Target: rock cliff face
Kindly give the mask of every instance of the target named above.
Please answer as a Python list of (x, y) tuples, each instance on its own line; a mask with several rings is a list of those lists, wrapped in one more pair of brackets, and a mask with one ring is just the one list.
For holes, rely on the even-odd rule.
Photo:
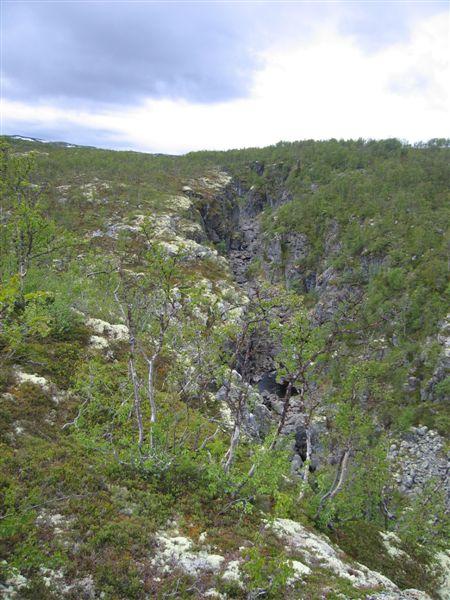
[(431, 378), (421, 390), (421, 398), (425, 401), (429, 400), (437, 402), (443, 402), (448, 401), (448, 396), (449, 390), (445, 383), (449, 381), (450, 373), (450, 314), (446, 318), (442, 323), (436, 340), (439, 348), (439, 357)]
[(413, 427), (396, 442), (391, 445), (389, 452), (389, 456), (394, 473), (394, 477), (398, 484), (400, 491), (408, 495), (413, 495), (423, 490), (428, 482), (433, 482), (434, 486), (439, 487), (446, 490), (447, 504), (450, 509), (450, 454), (445, 449), (445, 440), (435, 431), (430, 430), (425, 426), (420, 427)]
[[(352, 290), (351, 285), (337, 286), (337, 271), (332, 267), (328, 267), (325, 262), (320, 270), (315, 271), (306, 265), (311, 249), (311, 244), (305, 235), (291, 231), (280, 233), (264, 231), (261, 222), (263, 211), (268, 208), (274, 209), (290, 202), (292, 198), (285, 184), (285, 178), (278, 175), (274, 180), (272, 192), (260, 191), (253, 186), (246, 188), (240, 181), (232, 180), (217, 194), (206, 199), (202, 191), (191, 190), (192, 197), (196, 198), (206, 234), (211, 241), (220, 245), (230, 264), (236, 282), (250, 292), (258, 275), (262, 274), (270, 282), (279, 282), (302, 293), (316, 291), (318, 296), (316, 311), (319, 320), (327, 319), (332, 315), (338, 303), (351, 294)], [(325, 254), (327, 262), (338, 254), (341, 247), (338, 223), (333, 221), (325, 238)], [(262, 165), (258, 165), (257, 169), (262, 170)]]

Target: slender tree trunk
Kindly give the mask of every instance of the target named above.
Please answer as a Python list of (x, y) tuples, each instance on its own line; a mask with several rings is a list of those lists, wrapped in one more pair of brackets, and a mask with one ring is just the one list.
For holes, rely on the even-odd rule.
[(134, 358), (134, 339), (130, 344), (131, 349), (130, 354), (129, 363), (130, 375), (133, 387), (134, 405), (138, 428), (138, 441), (139, 449), (141, 449), (144, 442), (144, 430), (143, 425), (141, 405), (140, 394), (140, 388), (138, 376), (136, 372)]
[(236, 419), (234, 426), (233, 432), (231, 437), (230, 444), (229, 448), (225, 456), (224, 463), (224, 469), (225, 473), (228, 473), (232, 465), (237, 447), (239, 442), (241, 430), (240, 422)]
[(310, 465), (312, 453), (312, 448), (311, 429), (309, 424), (307, 424), (306, 429), (306, 458), (303, 473), (303, 484), (301, 490), (299, 494), (299, 501), (303, 498), (307, 488), (309, 479), (310, 469)]
[(140, 392), (140, 384), (135, 365), (136, 341), (134, 325), (131, 306), (128, 304), (126, 314), (124, 310), (126, 316), (129, 333), (130, 356), (129, 359), (130, 374), (133, 387), (134, 405), (138, 429), (138, 444), (140, 451), (144, 442), (144, 431), (142, 415)]
[(308, 424), (306, 428), (306, 462), (308, 467), (307, 472), (309, 472), (309, 466), (311, 461), (312, 451), (312, 437), (310, 425)]
[(156, 406), (154, 390), (154, 364), (156, 357), (154, 354), (150, 359), (147, 359), (148, 368), (148, 372), (147, 391), (151, 412), (150, 421), (150, 447), (153, 448), (153, 427), (156, 421)]
[(291, 379), (288, 384), (283, 402), (283, 410), (279, 424), (276, 433), (275, 437), (270, 445), (269, 450), (273, 450), (279, 437), (283, 431), (286, 421), (290, 406), (290, 402), (292, 395), (292, 391), (293, 385)]
[[(136, 354), (136, 333), (133, 316), (133, 308), (132, 304), (128, 303), (124, 305), (121, 301), (118, 294), (119, 288), (119, 284), (113, 294), (128, 328), (129, 336), (129, 346), (130, 350), (129, 359), (129, 372), (133, 390), (134, 408), (138, 429), (138, 445), (140, 452), (145, 441), (140, 394), (140, 383), (136, 368), (135, 360)], [(123, 276), (122, 271), (118, 272), (123, 284)]]
[(346, 449), (343, 456), (341, 463), (340, 473), (339, 478), (337, 484), (331, 492), (329, 498), (333, 498), (338, 492), (342, 486), (345, 481), (347, 475), (349, 458), (350, 456), (350, 449)]
[(345, 481), (347, 475), (350, 453), (350, 449), (349, 447), (344, 450), (341, 456), (335, 478), (333, 484), (330, 489), (326, 494), (322, 496), (316, 513), (316, 517), (320, 514), (326, 502), (334, 497), (338, 493)]

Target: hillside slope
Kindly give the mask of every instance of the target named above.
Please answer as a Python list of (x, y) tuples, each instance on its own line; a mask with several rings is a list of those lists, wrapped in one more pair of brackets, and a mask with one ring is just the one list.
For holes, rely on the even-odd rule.
[(412, 147), (394, 140), (281, 143), (265, 149), (195, 153), (179, 157), (101, 150), (25, 139), (3, 138), (0, 228), (0, 388), (1, 500), (0, 529), (2, 565), (0, 590), (6, 598), (405, 598), (447, 598), (449, 479), (448, 430), (449, 366), (448, 277), (449, 143), (443, 139)]

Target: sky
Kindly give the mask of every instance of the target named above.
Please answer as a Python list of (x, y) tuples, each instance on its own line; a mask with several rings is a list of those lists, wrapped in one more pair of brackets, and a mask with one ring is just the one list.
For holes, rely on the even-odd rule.
[(204, 149), (222, 149), (269, 145), (281, 140), (397, 137), (412, 142), (450, 136), (449, 99), (450, 95), (449, 50), (450, 13), (448, 1), (276, 1), (181, 1), (1, 0), (1, 133), (110, 148), (177, 154)]

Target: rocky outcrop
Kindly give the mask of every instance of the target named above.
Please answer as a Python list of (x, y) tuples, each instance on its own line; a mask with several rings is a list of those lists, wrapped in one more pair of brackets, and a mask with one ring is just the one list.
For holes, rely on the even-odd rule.
[(205, 549), (195, 549), (193, 541), (189, 538), (180, 535), (177, 528), (170, 531), (161, 532), (156, 535), (157, 549), (155, 556), (152, 561), (152, 565), (156, 567), (163, 573), (169, 572), (174, 568), (180, 569), (188, 575), (195, 576), (202, 572), (217, 573), (221, 570), (225, 562), (225, 558), (218, 554), (210, 553)]
[[(229, 180), (225, 186), (211, 195), (193, 184), (190, 194), (197, 198), (206, 234), (213, 242), (222, 244), (236, 282), (248, 295), (252, 294), (258, 274), (272, 282), (282, 282), (287, 286), (306, 292), (313, 291), (318, 295), (313, 312), (319, 324), (333, 317), (339, 306), (362, 293), (357, 284), (343, 283), (341, 270), (332, 265), (332, 260), (342, 252), (339, 223), (333, 219), (327, 226), (323, 239), (323, 259), (316, 262), (314, 269), (306, 266), (311, 249), (309, 241), (304, 234), (292, 232), (265, 232), (261, 225), (261, 213), (268, 208), (275, 208), (292, 200), (285, 186), (286, 175), (281, 165), (267, 165), (256, 161), (249, 166), (261, 179), (261, 185), (247, 188), (238, 180)], [(428, 481), (434, 479), (444, 485), (450, 499), (450, 485), (448, 481), (449, 461), (444, 452), (444, 440), (436, 433), (422, 427), (413, 429), (391, 446), (389, 457), (399, 490), (411, 496), (422, 490)], [(246, 382), (258, 388), (260, 396), (245, 418), (247, 433), (261, 440), (272, 424), (278, 421), (282, 411), (283, 385), (277, 381), (272, 358), (275, 352), (273, 345), (265, 343), (263, 335), (257, 335), (253, 350), (253, 367), (247, 370)], [(450, 365), (450, 319), (442, 325), (437, 341), (443, 349), (432, 377), (421, 390), (423, 400), (442, 399), (442, 383), (448, 374)], [(283, 433), (295, 436), (292, 452), (292, 474), (302, 470), (305, 457), (305, 437), (304, 418), (301, 407), (296, 407), (295, 393)], [(320, 463), (333, 458), (324, 454), (321, 442), (326, 434), (325, 421), (314, 423), (312, 469)], [(367, 278), (383, 265), (383, 257), (361, 253), (360, 264), (362, 274)], [(416, 390), (422, 383), (411, 378), (407, 384)], [(269, 185), (267, 176), (269, 170), (272, 180)]]
[(111, 324), (107, 322), (100, 319), (92, 318), (88, 318), (86, 321), (86, 326), (93, 330), (98, 337), (100, 336), (104, 338), (107, 338), (112, 341), (127, 341), (129, 333), (127, 325), (121, 324)]
[(421, 391), (421, 398), (425, 401), (444, 401), (447, 399), (448, 389), (443, 388), (444, 381), (450, 377), (450, 315), (447, 315), (439, 330), (437, 337), (437, 342), (441, 349), (434, 371), (431, 378), (425, 385)]
[[(205, 230), (210, 240), (224, 245), (236, 282), (241, 286), (251, 287), (253, 277), (249, 274), (249, 267), (258, 263), (269, 280), (283, 279), (283, 257), (287, 257), (285, 268), (289, 275), (294, 275), (295, 269), (293, 264), (305, 251), (305, 238), (291, 234), (273, 238), (264, 236), (260, 224), (260, 217), (264, 209), (268, 207), (274, 208), (291, 200), (291, 196), (284, 186), (285, 176), (281, 169), (272, 165), (268, 168), (277, 170), (269, 190), (267, 186), (259, 188), (253, 185), (248, 189), (238, 180), (230, 180), (224, 189), (216, 190), (216, 195), (207, 194), (200, 180), (192, 184), (191, 195), (196, 198), (198, 208), (202, 217)], [(257, 173), (264, 173), (264, 166), (258, 164)]]
[[(382, 574), (371, 570), (359, 563), (350, 561), (340, 549), (334, 546), (326, 536), (314, 533), (299, 523), (291, 520), (278, 518), (266, 526), (283, 540), (289, 552), (295, 555), (298, 560), (301, 556), (300, 562), (312, 572), (316, 569), (327, 569), (340, 578), (348, 580), (354, 588), (360, 590), (378, 588), (387, 598), (407, 600), (430, 600), (428, 595), (417, 590), (408, 590), (401, 592), (393, 582)], [(371, 595), (366, 598), (383, 598), (383, 595)]]
[(264, 406), (262, 398), (255, 387), (245, 382), (242, 377), (237, 371), (233, 370), (230, 374), (227, 381), (225, 381), (216, 394), (216, 398), (220, 405), (221, 412), (223, 421), (227, 426), (232, 428), (234, 424), (234, 418), (230, 407), (233, 407), (235, 413), (239, 409), (239, 417), (246, 434), (253, 438), (262, 440), (269, 431), (271, 426), (272, 418), (269, 410)]
[(366, 596), (366, 600), (431, 600), (430, 596), (424, 592), (419, 590), (413, 589), (408, 589), (399, 591), (401, 590), (396, 591), (384, 592), (373, 594)]
[[(294, 520), (278, 518), (266, 523), (262, 531), (262, 536), (272, 533), (282, 542), (292, 573), (288, 583), (288, 587), (309, 577), (327, 577), (322, 574), (328, 572), (331, 576), (347, 581), (355, 591), (363, 592), (368, 591), (367, 598), (374, 600), (430, 600), (428, 595), (418, 590), (400, 590), (390, 579), (350, 559), (325, 536), (314, 532)], [(220, 580), (237, 585), (245, 592), (248, 581), (243, 567), (247, 559), (246, 550), (249, 543), (245, 541), (240, 548), (232, 548), (224, 552), (208, 544), (208, 532), (201, 533), (196, 543), (191, 537), (182, 535), (176, 522), (170, 522), (165, 530), (159, 532), (155, 535), (156, 551), (150, 563), (156, 572), (162, 575), (178, 570), (194, 578), (205, 586), (205, 593), (212, 591), (208, 577), (214, 577), (216, 582)], [(375, 589), (379, 591), (375, 594), (368, 592)], [(228, 598), (227, 593), (217, 597)]]
[(450, 454), (445, 451), (445, 441), (436, 431), (430, 430), (425, 426), (413, 427), (403, 435), (401, 439), (391, 444), (388, 457), (391, 463), (395, 479), (401, 492), (407, 495), (414, 495), (420, 492), (429, 481), (435, 481), (438, 486), (446, 490), (447, 503), (450, 508), (450, 480), (448, 476), (450, 472)]
[(34, 374), (26, 373), (20, 370), (16, 370), (15, 375), (16, 379), (19, 384), (28, 384), (35, 385), (41, 387), (45, 391), (50, 391), (50, 385), (48, 381), (44, 377)]

